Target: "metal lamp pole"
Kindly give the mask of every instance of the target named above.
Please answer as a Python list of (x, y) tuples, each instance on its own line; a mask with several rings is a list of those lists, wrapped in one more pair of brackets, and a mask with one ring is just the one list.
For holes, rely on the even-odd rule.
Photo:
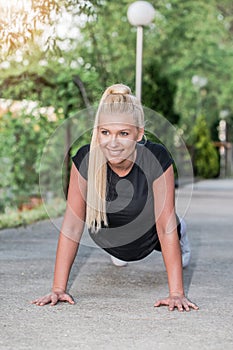
[(155, 16), (155, 10), (149, 2), (145, 1), (136, 1), (129, 6), (127, 13), (128, 20), (130, 24), (137, 27), (137, 31), (136, 54), (136, 75), (135, 84), (136, 96), (141, 102), (141, 97), (142, 75), (142, 66), (143, 44), (143, 26), (147, 25), (151, 23)]

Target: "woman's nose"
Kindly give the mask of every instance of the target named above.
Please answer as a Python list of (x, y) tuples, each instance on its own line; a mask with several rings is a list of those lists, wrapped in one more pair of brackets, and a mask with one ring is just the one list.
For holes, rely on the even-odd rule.
[(118, 143), (117, 137), (114, 135), (112, 135), (109, 141), (109, 145), (112, 147), (116, 147)]

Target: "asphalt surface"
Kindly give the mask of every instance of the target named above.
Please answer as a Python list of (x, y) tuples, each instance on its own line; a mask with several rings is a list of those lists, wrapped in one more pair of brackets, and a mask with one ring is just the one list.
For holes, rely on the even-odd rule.
[(200, 349), (227, 350), (233, 348), (233, 333), (232, 329), (233, 317), (232, 303), (233, 269), (233, 180), (212, 180), (196, 183), (190, 202), (190, 186), (179, 189), (178, 207), (186, 213), (186, 219), (192, 250), (192, 258), (190, 266), (184, 270), (184, 281), (186, 293), (190, 299), (199, 305), (199, 311), (184, 312), (168, 311), (167, 307), (154, 308), (153, 304), (159, 298), (167, 295), (167, 283), (166, 274), (161, 255), (155, 252), (145, 259), (122, 268), (118, 268), (112, 265), (107, 254), (84, 241), (73, 266), (69, 283), (70, 293), (75, 297), (76, 305), (61, 303), (54, 307), (49, 306), (41, 307), (29, 304), (31, 300), (50, 291), (52, 281), (58, 231), (54, 224), (47, 220), (30, 226), (0, 231), (0, 333), (0, 350), (11, 350), (43, 349), (50, 350), (78, 349), (85, 350), (93, 349), (146, 350), (156, 349), (167, 350)]

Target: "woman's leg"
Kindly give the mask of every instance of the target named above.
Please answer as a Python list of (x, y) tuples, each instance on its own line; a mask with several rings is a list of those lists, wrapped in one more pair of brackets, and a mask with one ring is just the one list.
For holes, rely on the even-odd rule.
[(183, 268), (187, 267), (189, 265), (191, 257), (191, 250), (187, 234), (187, 227), (185, 222), (184, 219), (181, 219), (180, 222), (180, 243), (182, 254), (182, 262)]

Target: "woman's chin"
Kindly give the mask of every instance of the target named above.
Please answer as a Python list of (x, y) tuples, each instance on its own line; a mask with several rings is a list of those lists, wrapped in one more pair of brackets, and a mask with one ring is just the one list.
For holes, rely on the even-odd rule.
[(120, 165), (124, 160), (125, 159), (114, 157), (109, 157), (107, 160), (110, 165)]

